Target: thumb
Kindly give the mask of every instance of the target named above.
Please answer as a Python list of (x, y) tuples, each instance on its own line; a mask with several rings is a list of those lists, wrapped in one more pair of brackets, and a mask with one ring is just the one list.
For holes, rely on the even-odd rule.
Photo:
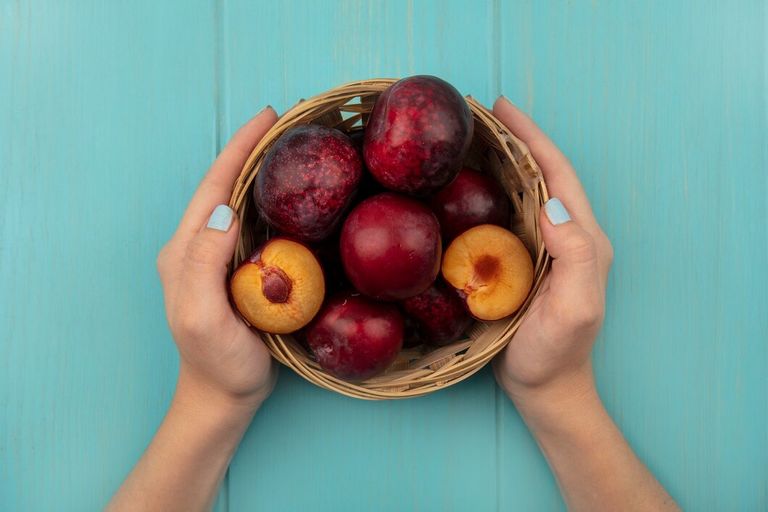
[(592, 319), (597, 311), (602, 311), (604, 299), (600, 282), (596, 246), (592, 236), (571, 218), (563, 203), (558, 198), (551, 198), (546, 204), (541, 214), (540, 225), (545, 246), (553, 260), (550, 278), (550, 294), (561, 320), (573, 320), (572, 324)]
[(228, 264), (232, 258), (237, 240), (238, 228), (238, 220), (236, 214), (228, 205), (220, 204), (213, 210), (207, 223), (189, 242), (186, 249), (181, 280), (181, 290), (203, 302), (222, 300), (226, 303), (227, 295), (225, 283)]

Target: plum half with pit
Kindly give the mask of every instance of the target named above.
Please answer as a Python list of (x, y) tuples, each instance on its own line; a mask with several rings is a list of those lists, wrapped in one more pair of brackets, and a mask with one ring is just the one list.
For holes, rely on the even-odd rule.
[(371, 174), (386, 188), (407, 194), (424, 195), (434, 191), (450, 182), (459, 171), (472, 141), (474, 125), (472, 114), (466, 101), (453, 86), (437, 77), (421, 75), (405, 78), (394, 83), (380, 95), (375, 104), (366, 127), (363, 150), (364, 159)]
[(253, 192), (255, 201), (267, 222), (283, 234), (289, 235), (303, 241), (315, 242), (328, 237), (340, 222), (342, 215), (351, 202), (360, 182), (362, 173), (362, 162), (357, 149), (344, 133), (328, 127), (310, 124), (289, 129), (273, 144), (256, 176)]
[(240, 314), (252, 325), (258, 329), (271, 333), (282, 334), (294, 332), (309, 323), (321, 307), (325, 293), (325, 283), (323, 271), (317, 259), (309, 248), (296, 241), (280, 237), (276, 237), (267, 241), (237, 268), (230, 279), (230, 289), (233, 300)]
[(534, 270), (532, 259), (523, 242), (509, 230), (490, 224), (484, 224), (472, 228), (455, 238), (446, 250), (442, 263), (442, 275), (449, 284), (458, 290), (465, 299), (470, 314), (481, 320), (498, 320), (511, 314), (522, 306), (533, 284)]

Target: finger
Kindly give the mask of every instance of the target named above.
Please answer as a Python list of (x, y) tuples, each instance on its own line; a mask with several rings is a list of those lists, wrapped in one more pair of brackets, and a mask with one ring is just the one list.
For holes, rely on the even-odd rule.
[(552, 197), (558, 197), (567, 203), (570, 211), (574, 218), (590, 231), (597, 227), (597, 223), (592, 211), (590, 204), (579, 179), (568, 160), (557, 147), (528, 116), (516, 107), (506, 97), (502, 96), (496, 100), (493, 109), (493, 114), (529, 147), (532, 155), (541, 168), (545, 179), (548, 191)]
[(203, 302), (209, 307), (201, 307), (200, 311), (220, 311), (221, 305), (226, 305), (228, 300), (226, 284), (227, 266), (234, 252), (238, 234), (238, 220), (236, 214), (226, 204), (220, 204), (213, 210), (206, 225), (196, 233), (187, 245), (178, 277), (178, 291), (199, 305)]
[(567, 326), (587, 324), (601, 319), (604, 305), (604, 283), (600, 271), (598, 253), (594, 238), (575, 221), (571, 219), (568, 211), (559, 199), (553, 198), (546, 203), (540, 219), (543, 240), (547, 250), (553, 259), (550, 275), (549, 306), (554, 307), (562, 323)]
[(239, 129), (225, 147), (202, 180), (189, 205), (181, 221), (177, 231), (177, 235), (188, 240), (195, 235), (200, 226), (216, 205), (228, 202), (235, 182), (252, 150), (265, 134), (274, 124), (277, 120), (277, 115), (271, 107), (267, 107)]

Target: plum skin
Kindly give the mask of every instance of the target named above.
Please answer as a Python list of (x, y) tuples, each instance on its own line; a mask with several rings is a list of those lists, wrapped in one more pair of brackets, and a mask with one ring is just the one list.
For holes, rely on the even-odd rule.
[(254, 199), (266, 221), (280, 232), (296, 237), (298, 240), (313, 242), (327, 238), (335, 229), (353, 198), (362, 177), (362, 162), (358, 152), (347, 136), (338, 130), (318, 125), (303, 125), (288, 130), (278, 139), (269, 151), (256, 177), (253, 191)]
[(454, 87), (437, 77), (422, 75), (403, 79), (393, 84), (380, 95), (375, 104), (366, 127), (363, 151), (366, 166), (377, 180), (388, 189), (412, 195), (426, 195), (449, 183), (458, 173), (472, 141), (474, 122), (469, 106)]
[(433, 212), (424, 205), (412, 199), (393, 193), (382, 193), (365, 200), (355, 207), (347, 217), (342, 228), (340, 243), (340, 253), (346, 275), (357, 290), (368, 296), (382, 300), (400, 300), (419, 294), (431, 285), (439, 273), (442, 250), (439, 224)]
[(306, 330), (306, 339), (319, 364), (327, 371), (340, 378), (353, 381), (365, 380), (385, 370), (396, 358), (403, 344), (404, 330), (404, 320), (398, 308), (392, 304), (374, 301), (358, 294), (342, 293), (331, 298), (312, 322)]
[(483, 224), (492, 224), (504, 227), (509, 226), (510, 206), (509, 199), (499, 184), (489, 176), (468, 168), (463, 168), (454, 180), (436, 193), (432, 198), (429, 203), (440, 222), (444, 241), (449, 242), (454, 238), (470, 228)]
[(472, 323), (472, 319), (457, 291), (439, 278), (435, 283), (422, 293), (401, 302), (403, 309), (415, 322), (421, 339), (429, 344), (440, 346), (456, 341)]

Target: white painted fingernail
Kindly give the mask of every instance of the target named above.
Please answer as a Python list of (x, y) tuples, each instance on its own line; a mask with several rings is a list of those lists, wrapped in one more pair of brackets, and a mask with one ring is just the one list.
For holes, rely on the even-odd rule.
[(570, 221), (571, 217), (565, 207), (559, 199), (555, 198), (550, 198), (545, 204), (545, 212), (551, 223), (555, 226)]
[(233, 218), (233, 210), (228, 206), (223, 204), (217, 206), (212, 213), (207, 224), (207, 228), (208, 228), (224, 232), (228, 231), (232, 224)]

